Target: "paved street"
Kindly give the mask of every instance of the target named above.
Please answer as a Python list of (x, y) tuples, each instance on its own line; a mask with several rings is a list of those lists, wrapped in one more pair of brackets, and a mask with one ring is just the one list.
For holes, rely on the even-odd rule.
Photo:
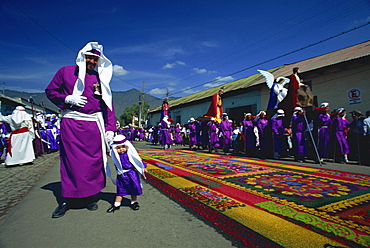
[[(52, 219), (51, 214), (57, 206), (57, 197), (60, 193), (59, 168), (58, 153), (51, 153), (36, 159), (32, 165), (10, 167), (0, 166), (0, 247), (154, 247), (228, 247), (239, 246), (229, 237), (225, 237), (212, 227), (197, 218), (145, 181), (143, 181), (144, 194), (138, 198), (142, 209), (133, 212), (128, 206), (124, 206), (118, 211), (113, 214), (107, 214), (106, 210), (114, 199), (115, 195), (115, 186), (110, 182), (100, 195), (99, 210), (91, 212), (84, 208), (76, 208), (68, 210), (65, 216), (59, 219)], [(370, 167), (354, 165), (328, 163), (323, 168), (370, 174)], [(134, 146), (139, 150), (148, 150), (161, 149), (161, 147), (152, 145), (146, 142), (135, 142)], [(188, 147), (174, 146), (170, 149), (186, 149)], [(301, 165), (318, 166), (312, 163), (306, 163)], [(293, 162), (288, 159), (283, 162)]]

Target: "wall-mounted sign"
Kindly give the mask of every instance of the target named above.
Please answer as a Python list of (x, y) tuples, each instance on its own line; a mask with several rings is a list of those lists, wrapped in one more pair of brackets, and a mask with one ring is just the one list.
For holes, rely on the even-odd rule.
[(348, 90), (347, 95), (348, 99), (348, 103), (349, 105), (358, 104), (362, 103), (362, 94), (361, 89), (357, 88), (352, 89)]

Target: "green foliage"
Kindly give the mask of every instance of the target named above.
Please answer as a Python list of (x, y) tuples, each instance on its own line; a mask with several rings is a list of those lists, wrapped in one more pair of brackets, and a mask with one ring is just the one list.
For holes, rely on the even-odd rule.
[[(140, 103), (135, 103), (130, 107), (126, 107), (123, 112), (119, 117), (118, 119), (122, 127), (132, 123), (132, 120), (134, 115), (138, 117), (139, 117), (140, 110), (139, 112), (140, 107)], [(148, 111), (150, 107), (150, 104), (146, 102), (145, 101), (143, 107), (142, 105), (142, 110), (141, 117), (142, 123), (146, 121), (147, 119)], [(138, 123), (136, 120), (135, 125), (138, 125)]]

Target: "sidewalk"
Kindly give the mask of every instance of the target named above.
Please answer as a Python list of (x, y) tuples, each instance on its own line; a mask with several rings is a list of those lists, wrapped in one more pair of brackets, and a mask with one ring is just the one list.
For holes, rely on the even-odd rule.
[[(144, 194), (138, 198), (142, 209), (133, 212), (129, 207), (122, 206), (120, 210), (112, 214), (105, 213), (115, 196), (115, 187), (110, 181), (100, 195), (99, 210), (91, 212), (84, 208), (70, 210), (61, 218), (52, 220), (51, 215), (57, 205), (57, 196), (60, 192), (59, 169), (59, 161), (57, 152), (36, 159), (33, 165), (4, 168), (0, 168), (1, 191), (0, 198), (0, 247), (136, 247), (233, 247), (233, 243), (213, 228), (199, 220), (190, 213), (143, 180)], [(360, 173), (370, 175), (370, 167), (347, 164), (337, 164), (328, 162), (323, 168)], [(139, 150), (156, 150), (162, 148), (145, 142), (135, 142), (134, 146)], [(311, 163), (294, 163), (290, 158), (282, 161), (303, 166), (321, 167), (320, 165)], [(170, 149), (188, 149), (188, 147), (174, 146)]]
[[(59, 194), (60, 189), (59, 170), (59, 162), (57, 154), (48, 154), (43, 157), (35, 160), (34, 165), (18, 167), (1, 168), (2, 178), (7, 174), (12, 177), (21, 174), (30, 181), (26, 184), (17, 179), (9, 180), (10, 184), (6, 183), (2, 184), (0, 200), (3, 204), (6, 194), (19, 194), (12, 190), (17, 187), (17, 192), (21, 187), (37, 183), (22, 200), (21, 195), (19, 204), (13, 208), (8, 206), (12, 210), (0, 221), (0, 247), (10, 248), (27, 247), (49, 248), (66, 247), (70, 248), (79, 247), (165, 247), (233, 247), (232, 242), (226, 239), (214, 229), (198, 219), (143, 180), (144, 194), (138, 197), (141, 207), (139, 211), (133, 211), (128, 207), (123, 206), (120, 210), (112, 214), (107, 214), (106, 211), (114, 200), (115, 196), (115, 186), (108, 181), (106, 188), (102, 191), (98, 210), (90, 212), (86, 209), (71, 209), (61, 218), (52, 220), (51, 215), (57, 205), (57, 200), (55, 196)], [(28, 172), (39, 166), (46, 166), (44, 157), (49, 159), (50, 169), (46, 168), (46, 173), (38, 182), (33, 176), (27, 177)], [(40, 175), (43, 170), (39, 170)]]

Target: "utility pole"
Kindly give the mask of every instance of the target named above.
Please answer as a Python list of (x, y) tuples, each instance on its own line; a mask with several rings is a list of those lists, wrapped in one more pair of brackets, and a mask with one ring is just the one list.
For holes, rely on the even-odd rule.
[(145, 82), (143, 82), (142, 85), (142, 91), (137, 93), (140, 94), (139, 99), (140, 100), (139, 103), (139, 125), (138, 125), (140, 129), (142, 127), (141, 122), (141, 118), (143, 113), (142, 109), (144, 105), (144, 96), (149, 94), (144, 92)]
[(167, 93), (165, 94), (166, 96), (167, 102), (168, 100), (168, 98), (170, 94), (168, 90), (168, 87), (167, 89)]
[(2, 82), (2, 94), (5, 95), (5, 82)]

